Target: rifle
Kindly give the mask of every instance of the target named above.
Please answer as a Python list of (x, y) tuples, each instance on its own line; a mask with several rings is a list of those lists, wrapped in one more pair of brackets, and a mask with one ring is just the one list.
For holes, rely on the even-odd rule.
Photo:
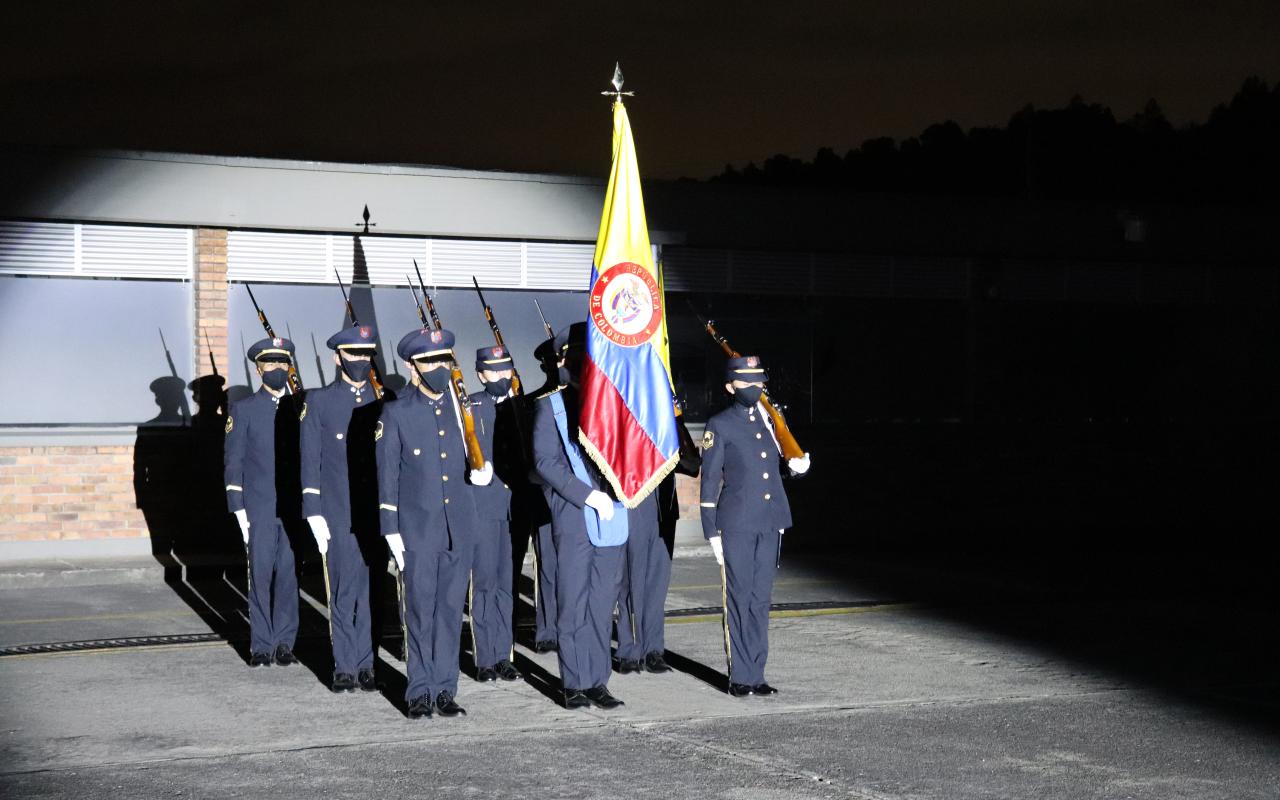
[[(343, 296), (347, 312), (353, 326), (359, 327), (358, 319), (340, 275), (335, 266), (335, 276)], [(383, 385), (379, 379), (376, 362), (371, 355), (371, 365), (368, 379), (374, 391), (375, 398), (380, 400), (383, 396)]]
[[(765, 410), (771, 418), (776, 436), (783, 455), (787, 459), (803, 457), (805, 453), (796, 440), (790, 430), (781, 411), (772, 403), (766, 390), (762, 395), (761, 400)], [(711, 337), (730, 358), (737, 358), (741, 355), (730, 346), (725, 338), (716, 331), (712, 320), (704, 320), (698, 317)]]
[(217, 377), (219, 374), (211, 344), (207, 332), (202, 327), (202, 333), (206, 341), (211, 368), (213, 376)]
[[(505, 347), (505, 343), (498, 324), (490, 306), (486, 302), (477, 281), (473, 275), (473, 284), (481, 302), (486, 319), (494, 335), (497, 345)], [(512, 389), (516, 395), (523, 395), (523, 387), (513, 360), (511, 368), (513, 374), (512, 381)]]
[(549, 324), (536, 298), (533, 301), (541, 319), (546, 334), (549, 339), (554, 339), (555, 333)]
[(309, 333), (309, 334), (313, 348), (313, 353), (315, 357), (315, 361), (320, 382), (322, 387), (326, 385), (324, 377), (324, 367), (318, 353), (318, 348), (315, 341), (314, 333)]
[[(475, 421), (470, 407), (471, 405), (462, 374), (455, 358), (451, 364), (451, 382), (461, 417), (468, 466), (473, 470), (482, 470), (486, 461), (475, 432)], [(415, 259), (413, 261), (427, 311), (436, 330), (443, 330), (441, 321), (426, 287)]]
[[(162, 329), (158, 328), (168, 367), (169, 367), (171, 377), (180, 381), (184, 386), (186, 382), (179, 377), (173, 358), (167, 346)], [(180, 412), (185, 425), (189, 423), (191, 416), (184, 389), (179, 395), (180, 399)]]
[(418, 298), (418, 293), (411, 280), (406, 276), (407, 281), (413, 297), (418, 317), (423, 328), (429, 328), (424, 310), (422, 305)]
[[(247, 282), (245, 286), (260, 322), (268, 336), (273, 339), (278, 338), (264, 313), (258, 304), (250, 286)], [(288, 370), (288, 388), (291, 394), (297, 394), (303, 392), (303, 386), (293, 358), (290, 356)]]

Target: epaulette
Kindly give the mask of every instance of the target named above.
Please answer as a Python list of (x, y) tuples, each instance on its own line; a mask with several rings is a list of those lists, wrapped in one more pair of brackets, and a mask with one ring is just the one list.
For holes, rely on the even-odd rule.
[(538, 400), (548, 397), (564, 390), (568, 386), (562, 385), (554, 389), (537, 396), (535, 399)]

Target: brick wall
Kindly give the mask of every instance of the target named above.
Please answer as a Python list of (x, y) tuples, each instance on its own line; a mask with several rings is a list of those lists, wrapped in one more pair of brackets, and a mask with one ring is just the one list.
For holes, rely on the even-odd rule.
[[(0, 447), (0, 543), (116, 539), (172, 538), (182, 513), (193, 511), (193, 504), (206, 516), (204, 506), (221, 505), (220, 464), (211, 465), (211, 475), (193, 474), (187, 460), (211, 438), (219, 440), (221, 431), (204, 431), (194, 428), (174, 430), (154, 429), (141, 432), (135, 444)], [(219, 374), (227, 375), (227, 230), (199, 228), (194, 233), (192, 315), (196, 345), (192, 376), (210, 376), (209, 349), (211, 345)], [(182, 525), (192, 527), (189, 517)]]
[(223, 229), (198, 228), (195, 232), (195, 262), (193, 266), (193, 287), (195, 354), (194, 375), (210, 375), (209, 350), (211, 345), (218, 373), (224, 376), (228, 374), (227, 331), (228, 327), (227, 312), (227, 231)]
[(130, 446), (86, 446), (82, 447), (0, 447), (0, 541), (73, 540), (139, 537), (148, 536), (147, 525), (134, 500), (133, 479), (134, 448)]

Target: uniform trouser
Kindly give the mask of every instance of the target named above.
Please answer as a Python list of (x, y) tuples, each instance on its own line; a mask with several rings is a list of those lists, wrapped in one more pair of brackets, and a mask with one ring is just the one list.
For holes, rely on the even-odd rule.
[(249, 549), (251, 584), (248, 600), (250, 628), (250, 650), (254, 653), (271, 653), (281, 644), (292, 649), (297, 636), (299, 613), (299, 594), (294, 557), (288, 536), (281, 521), (274, 517), (250, 525)]
[(768, 653), (768, 628), (772, 589), (779, 543), (779, 533), (776, 529), (769, 531), (725, 531), (722, 536), (726, 581), (726, 606), (730, 644), (730, 682), (751, 685), (765, 683), (764, 668)]
[(535, 641), (557, 641), (557, 616), (558, 612), (556, 582), (558, 562), (550, 523), (538, 526), (534, 534), (534, 544), (537, 560), (537, 600), (535, 612), (536, 622)]
[(513, 642), (513, 597), (512, 593), (513, 571), (510, 526), (508, 521), (482, 519), (475, 546), (474, 559), (471, 571), (472, 583), (471, 614), (476, 663), (477, 667), (490, 667), (500, 661), (510, 659)]
[(436, 697), (442, 690), (456, 696), (458, 682), (462, 615), (472, 557), (472, 546), (452, 550), (436, 551), (405, 551), (406, 625), (409, 639), (406, 666), (408, 682), (405, 698), (408, 702), (422, 696)]
[(655, 518), (652, 525), (632, 526), (625, 547), (625, 562), (618, 602), (619, 610), (617, 627), (618, 655), (619, 659), (642, 660), (649, 652), (664, 652), (665, 602), (671, 575), (671, 556), (659, 534)]
[[(563, 687), (567, 692), (607, 685), (611, 672), (610, 646), (613, 611), (618, 596), (624, 546), (598, 547), (592, 545), (582, 526), (571, 526), (567, 532), (555, 530), (554, 543), (558, 560), (556, 578), (558, 613), (557, 621), (560, 671)], [(570, 513), (583, 513), (571, 507)]]
[(327, 556), (330, 584), (330, 614), (335, 673), (354, 674), (373, 667), (373, 647), (370, 604), (370, 569), (355, 534), (349, 531), (332, 531)]

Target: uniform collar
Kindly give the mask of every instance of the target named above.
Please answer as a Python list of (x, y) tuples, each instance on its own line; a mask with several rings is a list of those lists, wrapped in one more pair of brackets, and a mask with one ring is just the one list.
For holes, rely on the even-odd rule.
[(449, 398), (448, 390), (437, 399), (433, 399), (428, 396), (417, 386), (410, 384), (407, 388), (411, 390), (415, 401), (425, 404), (432, 407), (443, 407)]

